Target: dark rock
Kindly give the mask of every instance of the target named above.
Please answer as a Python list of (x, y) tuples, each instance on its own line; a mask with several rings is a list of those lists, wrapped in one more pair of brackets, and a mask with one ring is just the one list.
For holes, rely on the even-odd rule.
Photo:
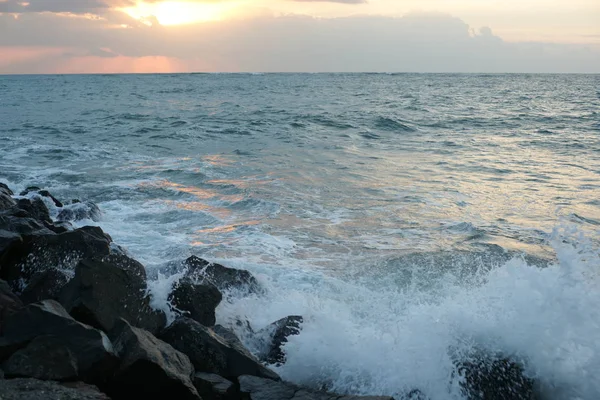
[(238, 397), (236, 387), (234, 383), (216, 374), (200, 373), (201, 372), (194, 374), (193, 382), (198, 392), (204, 399), (225, 400), (233, 400)]
[(17, 207), (22, 210), (26, 211), (31, 217), (37, 220), (51, 222), (49, 211), (44, 201), (39, 198), (29, 199), (24, 198), (17, 201)]
[(72, 225), (68, 222), (59, 222), (57, 223), (45, 223), (46, 228), (47, 228), (53, 232), (58, 234), (63, 233), (70, 231), (74, 229)]
[(158, 339), (148, 332), (131, 326), (125, 320), (120, 319), (111, 333), (115, 348), (122, 360), (120, 365), (109, 385), (109, 392), (114, 399), (153, 398), (165, 398), (199, 400), (200, 398), (191, 380), (194, 370), (192, 364), (186, 355), (176, 350), (168, 344)]
[(123, 318), (133, 325), (155, 333), (164, 327), (166, 323), (166, 318), (163, 312), (153, 310), (150, 306), (150, 299), (147, 293), (146, 276), (144, 267), (136, 261), (124, 255), (111, 255), (101, 261), (89, 260), (83, 260), (76, 266), (74, 278), (64, 287), (59, 297), (60, 302), (75, 319), (107, 332), (111, 330), (119, 318)]
[(514, 361), (504, 357), (491, 356), (482, 352), (478, 351), (468, 359), (456, 363), (458, 374), (463, 377), (460, 384), (465, 397), (470, 400), (531, 400), (536, 398), (534, 391), (534, 381), (526, 376), (522, 366)]
[(90, 201), (82, 202), (78, 201), (66, 206), (59, 212), (57, 217), (57, 221), (78, 221), (86, 219), (90, 219), (96, 222), (100, 220), (101, 216), (101, 212), (98, 206), (94, 203)]
[(5, 184), (0, 183), (0, 211), (9, 209), (15, 206), (16, 202), (15, 201), (12, 197), (13, 193)]
[(63, 204), (52, 195), (46, 190), (43, 190), (38, 187), (34, 186), (30, 186), (20, 193), (20, 196), (24, 196), (32, 192), (36, 193), (42, 197), (46, 197), (52, 200), (56, 207), (63, 207)]
[(18, 377), (26, 377), (44, 380), (54, 380), (59, 381), (72, 380), (76, 380), (78, 373), (77, 361), (76, 357), (62, 338), (56, 336), (49, 335), (45, 336), (40, 336), (34, 339), (24, 348), (15, 352), (2, 366), (7, 377), (11, 378)]
[(13, 282), (22, 279), (25, 284), (34, 273), (50, 269), (73, 269), (82, 258), (99, 258), (109, 255), (112, 238), (97, 227), (86, 226), (75, 230), (56, 235), (52, 233), (48, 235), (23, 235), (21, 241), (11, 244), (0, 256), (0, 264), (2, 268), (0, 272), (0, 278), (9, 281), (14, 290)]
[(194, 255), (184, 261), (184, 266), (187, 267), (187, 276), (194, 280), (202, 282), (206, 280), (214, 285), (220, 290), (224, 291), (234, 289), (249, 293), (261, 293), (261, 288), (258, 282), (251, 273), (245, 270), (230, 268), (224, 266), (216, 263), (211, 263)]
[(261, 360), (271, 364), (282, 365), (286, 360), (285, 354), (282, 349), (282, 345), (287, 342), (289, 336), (297, 335), (300, 333), (301, 325), (303, 322), (303, 317), (299, 316), (288, 316), (277, 321), (271, 324), (267, 327), (258, 332), (259, 337), (264, 337), (269, 338), (264, 359), (261, 356)]
[(0, 379), (5, 379), (4, 373), (1, 369), (0, 372)]
[(279, 382), (254, 376), (242, 376), (238, 379), (240, 386), (240, 390), (246, 400), (341, 400), (393, 400), (393, 397), (381, 396), (342, 396), (331, 393), (308, 390), (286, 382)]
[(4, 281), (0, 279), (0, 336), (3, 331), (4, 320), (11, 315), (23, 308), (23, 304), (21, 300), (13, 293), (8, 284)]
[(205, 327), (199, 323), (188, 318), (178, 318), (175, 322), (164, 330), (160, 338), (188, 356), (198, 372), (214, 373), (227, 378), (235, 378), (242, 375), (254, 375), (272, 379), (279, 379), (278, 375), (264, 366), (242, 346), (227, 340), (214, 332), (211, 328)]
[(2, 235), (18, 235), (19, 237), (22, 235), (41, 235), (48, 234), (52, 236), (53, 232), (47, 229), (43, 222), (37, 220), (30, 217), (30, 216), (26, 211), (15, 208), (7, 211), (0, 212), (0, 232), (7, 232)]
[(222, 300), (222, 295), (216, 287), (208, 282), (195, 284), (190, 278), (184, 278), (178, 282), (169, 297), (169, 300), (176, 310), (183, 312), (184, 314), (206, 326), (210, 326), (214, 325), (216, 320), (215, 313), (215, 309)]
[(109, 400), (111, 399), (102, 393), (94, 386), (79, 383), (75, 385), (71, 384), (61, 384), (57, 382), (44, 381), (33, 379), (11, 379), (9, 380), (0, 380), (0, 395), (3, 400)]
[(14, 194), (10, 188), (5, 184), (1, 182), (0, 183), (0, 193), (5, 193), (10, 196), (13, 196)]
[(22, 292), (20, 296), (21, 300), (26, 304), (34, 303), (40, 301), (50, 299), (57, 300), (62, 289), (65, 286), (72, 276), (64, 271), (55, 269), (49, 269), (47, 270), (38, 272), (33, 274), (28, 284)]
[(118, 360), (109, 339), (103, 332), (74, 320), (58, 302), (51, 300), (47, 300), (29, 305), (7, 318), (4, 327), (4, 335), (0, 343), (0, 356), (6, 356), (10, 350), (17, 350), (19, 346), (24, 347), (35, 338), (48, 335), (55, 336), (63, 340), (68, 349), (76, 356), (80, 379), (89, 382), (101, 382), (111, 373)]

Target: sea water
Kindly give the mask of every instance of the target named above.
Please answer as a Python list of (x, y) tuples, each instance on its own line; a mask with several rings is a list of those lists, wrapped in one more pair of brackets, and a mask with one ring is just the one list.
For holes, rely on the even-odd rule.
[(600, 399), (600, 75), (238, 74), (0, 76), (0, 179), (18, 191), (30, 185), (44, 186), (61, 199), (79, 198), (96, 202), (104, 213), (100, 222), (80, 221), (78, 225), (99, 225), (147, 267), (154, 306), (171, 314), (167, 294), (182, 273), (173, 267), (192, 254), (254, 273), (266, 292), (248, 297), (230, 292), (217, 310), (217, 322), (233, 327), (252, 350), (259, 344), (235, 323), (246, 319), (255, 331), (286, 315), (303, 315), (302, 331), (284, 346), (288, 362), (275, 370), (286, 380), (343, 393), (396, 395), (417, 389), (434, 400), (462, 398), (452, 357), (476, 349), (517, 359), (550, 399)]

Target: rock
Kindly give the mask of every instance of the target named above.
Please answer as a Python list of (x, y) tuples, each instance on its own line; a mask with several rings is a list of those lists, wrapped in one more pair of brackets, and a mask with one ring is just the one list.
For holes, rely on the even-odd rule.
[(2, 268), (0, 272), (0, 278), (8, 281), (15, 290), (14, 281), (22, 279), (26, 284), (34, 273), (51, 269), (73, 269), (82, 258), (101, 258), (110, 254), (111, 237), (97, 227), (86, 226), (75, 230), (56, 235), (23, 235), (21, 241), (11, 244), (0, 256), (0, 264)]
[(9, 209), (15, 206), (16, 204), (15, 200), (12, 197), (14, 193), (4, 184), (0, 182), (0, 211)]
[(212, 330), (189, 318), (181, 317), (176, 320), (161, 333), (160, 338), (188, 356), (198, 372), (214, 373), (227, 378), (235, 378), (242, 375), (254, 375), (272, 379), (280, 379), (277, 374), (262, 365), (244, 348), (237, 343), (233, 343), (217, 334)]
[(166, 323), (166, 317), (163, 312), (153, 310), (150, 306), (150, 299), (146, 293), (147, 289), (145, 269), (140, 263), (124, 255), (112, 255), (107, 257), (103, 261), (83, 260), (76, 266), (74, 278), (63, 288), (59, 297), (60, 302), (75, 319), (107, 332), (112, 330), (119, 318), (123, 318), (133, 325), (155, 333), (164, 327)]
[(258, 332), (259, 337), (266, 337), (270, 338), (266, 347), (266, 353), (263, 360), (261, 356), (261, 360), (271, 364), (282, 365), (286, 360), (285, 354), (282, 349), (282, 345), (288, 341), (287, 337), (299, 334), (303, 320), (303, 316), (288, 316), (277, 321), (271, 324), (267, 327)]
[(53, 196), (46, 190), (43, 190), (38, 187), (34, 186), (30, 186), (20, 193), (20, 196), (25, 196), (30, 193), (33, 192), (43, 197), (46, 197), (52, 200), (56, 207), (63, 207), (63, 204)]
[(6, 376), (10, 378), (19, 377), (26, 377), (44, 380), (54, 380), (59, 381), (76, 380), (78, 373), (77, 361), (76, 357), (61, 337), (50, 335), (36, 337), (24, 348), (15, 352), (2, 366)]
[(5, 193), (10, 196), (14, 195), (14, 194), (10, 188), (5, 184), (1, 182), (0, 183), (0, 193)]
[(0, 398), (3, 400), (109, 400), (111, 399), (102, 393), (94, 386), (82, 384), (61, 384), (57, 382), (44, 381), (33, 379), (11, 379), (9, 380), (0, 380)]
[(127, 321), (120, 319), (111, 332), (115, 348), (122, 360), (120, 365), (109, 385), (109, 392), (114, 399), (153, 398), (164, 399), (171, 398), (178, 399), (201, 400), (191, 380), (194, 370), (192, 364), (186, 355), (178, 351), (168, 344), (158, 339), (148, 332), (131, 326)]
[(169, 297), (169, 300), (176, 310), (181, 311), (187, 316), (206, 326), (210, 326), (214, 325), (216, 320), (215, 313), (215, 309), (222, 300), (222, 295), (216, 287), (208, 282), (196, 284), (190, 278), (184, 278), (178, 282)]
[(226, 400), (233, 400), (239, 396), (236, 396), (237, 392), (235, 385), (230, 381), (218, 375), (198, 372), (194, 375), (193, 382), (199, 394), (205, 399)]
[(59, 294), (62, 289), (72, 277), (71, 275), (62, 270), (52, 269), (47, 270), (34, 273), (29, 282), (20, 295), (21, 300), (26, 304), (34, 303), (40, 301), (49, 299), (58, 300)]
[(479, 351), (466, 360), (456, 362), (458, 374), (463, 377), (460, 384), (465, 397), (470, 400), (531, 400), (537, 398), (534, 394), (534, 381), (526, 376), (521, 365), (507, 358), (492, 356)]
[(381, 396), (342, 396), (331, 393), (308, 390), (286, 382), (279, 382), (254, 376), (242, 376), (238, 379), (240, 386), (240, 392), (244, 395), (246, 395), (245, 399), (252, 400), (342, 400), (393, 400), (393, 397)]
[(224, 266), (216, 263), (211, 263), (195, 256), (192, 256), (184, 261), (184, 266), (187, 267), (187, 276), (193, 280), (201, 282), (207, 280), (222, 291), (234, 289), (249, 293), (260, 293), (261, 289), (258, 282), (251, 273), (245, 270), (230, 268)]
[(4, 358), (9, 353), (27, 345), (35, 338), (48, 335), (55, 336), (63, 340), (68, 349), (76, 356), (80, 378), (87, 382), (102, 382), (112, 371), (118, 360), (110, 341), (104, 333), (87, 325), (75, 321), (58, 302), (51, 300), (47, 300), (29, 305), (5, 319), (4, 335), (0, 340), (0, 357)]
[(44, 201), (39, 198), (29, 199), (24, 198), (17, 201), (17, 207), (22, 210), (26, 211), (31, 217), (39, 221), (51, 222), (49, 211)]
[(32, 218), (30, 216), (26, 211), (15, 208), (9, 210), (0, 212), (0, 231), (2, 231), (20, 236), (23, 235), (41, 235), (48, 234), (53, 235), (52, 231), (48, 230), (42, 222)]
[(11, 315), (23, 308), (24, 306), (22, 302), (12, 291), (6, 281), (0, 280), (0, 336), (3, 332), (4, 320)]
[(57, 221), (78, 221), (86, 219), (90, 219), (96, 222), (100, 220), (101, 216), (101, 211), (98, 206), (94, 203), (90, 201), (81, 202), (79, 201), (73, 201), (72, 204), (64, 206), (57, 216)]

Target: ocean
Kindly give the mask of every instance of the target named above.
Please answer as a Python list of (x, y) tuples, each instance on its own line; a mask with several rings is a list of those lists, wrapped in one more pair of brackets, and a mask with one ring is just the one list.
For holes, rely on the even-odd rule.
[[(45, 187), (59, 198), (92, 200), (103, 212), (101, 221), (81, 221), (79, 225), (99, 225), (147, 268), (154, 306), (170, 312), (166, 299), (172, 284), (182, 276), (172, 267), (192, 254), (254, 273), (266, 293), (243, 298), (232, 292), (217, 310), (217, 322), (236, 327), (235, 320), (246, 320), (257, 330), (286, 315), (303, 315), (302, 331), (286, 343), (287, 363), (274, 369), (286, 380), (343, 393), (399, 395), (416, 388), (433, 400), (462, 399), (453, 371), (452, 352), (480, 349), (519, 359), (551, 399), (600, 399), (600, 81), (600, 75), (291, 74), (168, 74), (154, 75), (0, 76), (0, 180), (17, 191), (31, 185)], [(256, 344), (240, 330), (240, 335), (250, 349)]]

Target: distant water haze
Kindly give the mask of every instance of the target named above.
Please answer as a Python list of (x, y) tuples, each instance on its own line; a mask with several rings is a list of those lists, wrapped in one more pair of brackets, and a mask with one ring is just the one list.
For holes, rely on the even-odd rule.
[[(600, 75), (393, 74), (168, 74), (160, 75), (0, 76), (0, 179), (18, 191), (32, 184), (49, 188), (58, 198), (94, 200), (104, 213), (100, 222), (83, 221), (79, 224), (98, 224), (148, 268), (154, 306), (167, 309), (166, 295), (177, 278), (169, 267), (192, 254), (251, 271), (266, 289), (266, 295), (239, 299), (234, 295), (218, 307), (217, 320), (225, 325), (244, 318), (257, 330), (286, 315), (304, 315), (303, 331), (285, 346), (289, 362), (277, 370), (285, 379), (314, 386), (326, 385), (336, 392), (396, 395), (418, 388), (433, 400), (461, 399), (449, 350), (481, 348), (523, 360), (528, 374), (540, 380), (552, 399), (600, 399), (599, 361), (600, 215)], [(239, 332), (249, 348), (256, 344)]]

